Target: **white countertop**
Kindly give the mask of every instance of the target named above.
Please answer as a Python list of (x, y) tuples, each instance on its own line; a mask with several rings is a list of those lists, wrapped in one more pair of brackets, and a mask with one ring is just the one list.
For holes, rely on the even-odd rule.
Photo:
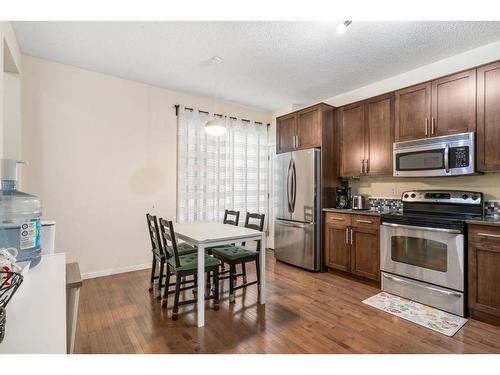
[(39, 265), (26, 272), (23, 282), (6, 308), (6, 331), (4, 340), (0, 345), (0, 353), (28, 353), (32, 354), (41, 353), (53, 353), (66, 354), (66, 287), (65, 272), (66, 262), (64, 253), (49, 255), (44, 255)]

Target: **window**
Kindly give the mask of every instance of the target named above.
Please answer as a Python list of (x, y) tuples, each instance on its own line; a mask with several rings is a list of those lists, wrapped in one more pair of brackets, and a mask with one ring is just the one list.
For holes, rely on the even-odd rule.
[(247, 211), (267, 214), (268, 200), (268, 168), (267, 125), (226, 117), (222, 118), (228, 130), (224, 135), (216, 137), (205, 133), (204, 124), (212, 117), (195, 109), (191, 110), (180, 107), (178, 121), (177, 219), (179, 222), (198, 221), (222, 221), (225, 209), (240, 210), (243, 218)]

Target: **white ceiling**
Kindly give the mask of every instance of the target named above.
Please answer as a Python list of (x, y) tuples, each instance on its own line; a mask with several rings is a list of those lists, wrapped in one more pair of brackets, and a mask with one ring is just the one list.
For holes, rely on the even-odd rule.
[(309, 104), (500, 39), (500, 22), (352, 22), (345, 35), (335, 33), (336, 22), (97, 22), (14, 22), (14, 27), (23, 53), (34, 56), (171, 89), (209, 95), (215, 95), (214, 67), (209, 61), (212, 56), (217, 55), (223, 58), (218, 75), (219, 96), (223, 99), (259, 108), (272, 110), (294, 104)]

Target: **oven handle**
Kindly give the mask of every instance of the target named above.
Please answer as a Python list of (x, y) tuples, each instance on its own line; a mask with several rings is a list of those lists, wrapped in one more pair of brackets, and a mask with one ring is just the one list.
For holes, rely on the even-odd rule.
[(400, 282), (412, 285), (416, 285), (423, 288), (437, 292), (438, 292), (451, 296), (458, 297), (462, 297), (462, 294), (455, 292), (440, 289), (429, 286), (422, 284), (418, 283), (420, 284), (413, 283), (409, 281), (392, 276), (386, 275), (388, 274), (383, 273), (383, 277), (397, 282)]
[(392, 223), (387, 223), (383, 222), (382, 225), (385, 226), (395, 227), (399, 228), (412, 229), (418, 230), (418, 229), (422, 230), (440, 232), (456, 234), (461, 234), (461, 231), (453, 229), (440, 228), (424, 227), (415, 226), (398, 224)]

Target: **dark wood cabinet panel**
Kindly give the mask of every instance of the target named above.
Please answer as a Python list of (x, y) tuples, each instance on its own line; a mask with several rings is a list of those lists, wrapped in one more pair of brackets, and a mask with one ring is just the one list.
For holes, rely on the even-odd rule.
[(431, 105), (431, 82), (424, 83), (401, 90), (395, 92), (395, 141), (401, 141), (424, 138), (430, 135)]
[(379, 232), (378, 228), (353, 228), (351, 255), (351, 272), (356, 275), (378, 281), (380, 278), (380, 263), (379, 240)]
[(379, 235), (380, 218), (366, 215), (327, 213), (325, 216), (325, 228), (324, 232), (325, 238), (324, 244), (325, 264), (327, 267), (346, 272), (368, 279), (380, 281), (380, 254)]
[(366, 170), (367, 174), (372, 175), (392, 175), (393, 171), (393, 153), (394, 131), (394, 95), (390, 94), (368, 100), (365, 105), (366, 152), (366, 157), (367, 161)]
[(437, 136), (453, 134), (476, 130), (476, 70), (474, 69), (445, 77), (432, 81), (432, 103), (431, 136)]
[(500, 235), (500, 229), (498, 228), (479, 226), (471, 226), (469, 230), (468, 263), (469, 277), (469, 305), (472, 315), (477, 317), (478, 313), (485, 314), (486, 317), (490, 317), (489, 321), (493, 320), (493, 323), (498, 323), (500, 316), (500, 271)]
[(287, 152), (294, 150), (295, 146), (295, 139), (297, 132), (297, 117), (296, 112), (288, 115), (277, 118), (276, 129), (277, 132), (276, 137), (277, 153)]
[(297, 135), (297, 148), (301, 149), (308, 148), (319, 147), (321, 138), (321, 109), (317, 107), (313, 107), (298, 112)]
[(348, 227), (344, 225), (326, 223), (325, 228), (325, 263), (328, 267), (347, 272), (349, 271), (350, 263), (350, 251), (348, 241)]
[(496, 171), (500, 170), (500, 74), (500, 62), (477, 68), (477, 166), (479, 171)]
[(345, 177), (352, 176), (357, 176), (363, 174), (363, 160), (365, 159), (364, 108), (364, 103), (358, 103), (352, 105), (346, 106), (341, 109), (340, 120), (341, 132), (341, 168), (340, 175)]

